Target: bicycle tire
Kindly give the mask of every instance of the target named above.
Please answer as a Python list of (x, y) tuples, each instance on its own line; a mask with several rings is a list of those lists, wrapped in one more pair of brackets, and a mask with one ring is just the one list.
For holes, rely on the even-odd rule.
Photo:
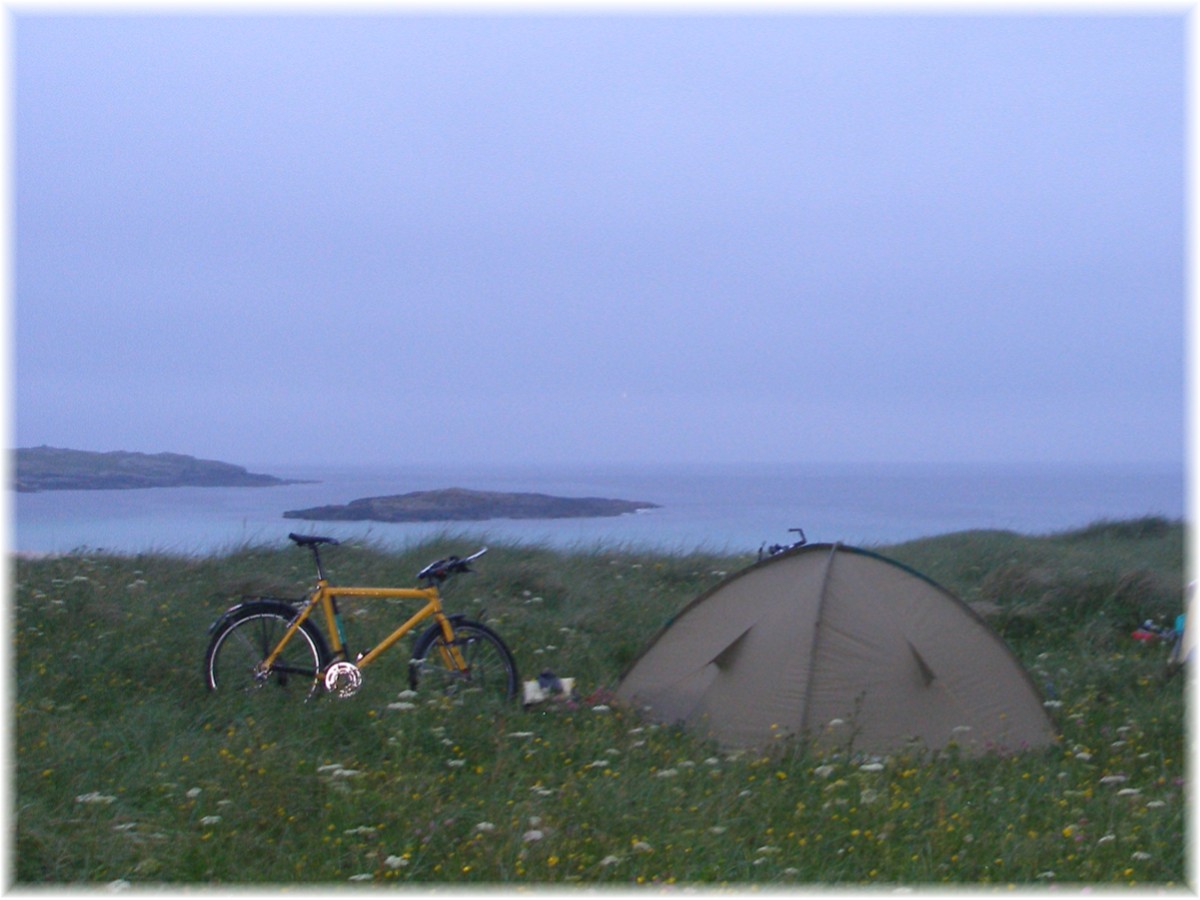
[(308, 622), (302, 624), (266, 678), (256, 678), (254, 673), (257, 666), (269, 653), (283, 636), (295, 615), (294, 611), (269, 602), (250, 602), (229, 616), (215, 632), (206, 651), (204, 665), (204, 680), (209, 691), (234, 690), (250, 693), (272, 686), (308, 697), (317, 685), (317, 674), (330, 658), (324, 639)]
[(519, 678), (513, 655), (499, 635), (488, 627), (478, 622), (457, 618), (451, 622), (455, 633), (454, 643), (469, 665), (466, 674), (449, 666), (442, 650), (446, 645), (440, 625), (431, 626), (416, 641), (410, 662), (409, 679), (412, 690), (431, 689), (447, 695), (465, 697), (477, 694), (487, 701), (511, 702), (518, 694)]

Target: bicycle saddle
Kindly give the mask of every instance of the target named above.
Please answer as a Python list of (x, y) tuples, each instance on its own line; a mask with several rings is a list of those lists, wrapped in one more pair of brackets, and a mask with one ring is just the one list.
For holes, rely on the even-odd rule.
[(299, 546), (314, 546), (320, 544), (328, 544), (335, 545), (340, 544), (338, 540), (333, 538), (311, 535), (300, 535), (295, 533), (291, 533), (287, 536)]

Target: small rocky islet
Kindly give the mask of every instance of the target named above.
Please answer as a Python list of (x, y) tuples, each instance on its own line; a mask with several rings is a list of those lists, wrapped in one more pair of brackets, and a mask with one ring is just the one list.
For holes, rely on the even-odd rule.
[(286, 518), (326, 521), (432, 522), (445, 521), (483, 521), (493, 519), (549, 519), (611, 517), (657, 508), (655, 503), (590, 497), (580, 498), (560, 497), (537, 493), (510, 493), (450, 488), (358, 499), (343, 505), (331, 505), (284, 512)]

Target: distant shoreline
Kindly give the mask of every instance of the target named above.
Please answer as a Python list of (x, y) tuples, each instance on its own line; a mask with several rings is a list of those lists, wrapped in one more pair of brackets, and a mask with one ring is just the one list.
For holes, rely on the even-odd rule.
[(267, 487), (308, 482), (249, 472), (241, 466), (174, 453), (149, 454), (125, 451), (97, 452), (40, 446), (31, 448), (19, 448), (13, 451), (14, 473), (13, 490), (26, 493), (61, 490), (122, 490), (173, 487)]

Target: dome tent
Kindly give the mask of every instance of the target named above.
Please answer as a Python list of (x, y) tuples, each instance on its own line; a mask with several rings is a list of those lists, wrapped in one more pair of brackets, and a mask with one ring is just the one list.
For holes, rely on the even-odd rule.
[(865, 752), (891, 752), (914, 746), (941, 750), (953, 741), (966, 753), (1019, 750), (1053, 743), (1057, 732), (1029, 675), (999, 636), (958, 598), (919, 573), (875, 553), (838, 544), (812, 544), (769, 557), (733, 575), (692, 601), (652, 639), (619, 683), (615, 696), (662, 723), (680, 723), (731, 747), (763, 748), (782, 735), (803, 736), (828, 749), (848, 747)]

